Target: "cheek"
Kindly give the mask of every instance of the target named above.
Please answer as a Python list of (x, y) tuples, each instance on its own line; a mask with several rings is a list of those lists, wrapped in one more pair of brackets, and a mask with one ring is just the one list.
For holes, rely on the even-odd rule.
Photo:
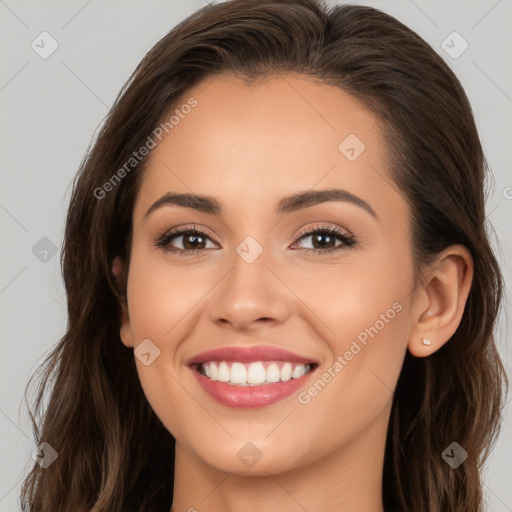
[(358, 336), (363, 343), (365, 339), (380, 338), (388, 339), (388, 344), (384, 348), (389, 348), (389, 343), (401, 344), (408, 314), (402, 312), (409, 302), (412, 283), (412, 265), (405, 255), (393, 254), (389, 251), (382, 250), (366, 254), (354, 252), (341, 263), (334, 265), (318, 265), (313, 269), (302, 268), (298, 270), (291, 268), (282, 271), (283, 281), (293, 283), (293, 290), (297, 297), (304, 305), (303, 310), (310, 309), (310, 323), (319, 328), (321, 336), (331, 340), (330, 346), (337, 351), (344, 351), (347, 343)]
[(131, 327), (136, 335), (163, 340), (170, 338), (172, 330), (176, 324), (185, 318), (204, 293), (204, 289), (208, 286), (208, 276), (204, 274), (202, 278), (198, 272), (182, 267), (170, 265), (164, 258), (141, 253), (141, 255), (133, 254), (128, 284), (128, 300), (130, 312)]
[(346, 422), (346, 415), (358, 417), (358, 422), (369, 422), (391, 403), (393, 393), (405, 356), (410, 318), (410, 292), (413, 280), (412, 266), (407, 257), (408, 251), (404, 250), (401, 254), (382, 251), (379, 255), (373, 254), (369, 257), (354, 257), (354, 263), (339, 265), (334, 272), (332, 267), (319, 268), (315, 273), (315, 279), (303, 279), (293, 288), (299, 297), (304, 297), (309, 309), (315, 313), (316, 320), (311, 324), (316, 326), (320, 334), (328, 343), (332, 359), (318, 376), (314, 386), (306, 391), (301, 403), (305, 405), (315, 402), (314, 408), (326, 417), (321, 423), (328, 424), (329, 417), (335, 417)]
[(177, 266), (172, 266), (162, 257), (156, 257), (139, 248), (135, 248), (132, 253), (130, 271), (128, 282), (128, 299), (131, 329), (135, 349), (144, 340), (149, 339), (157, 347), (159, 354), (150, 365), (146, 366), (136, 357), (136, 365), (142, 388), (147, 399), (156, 414), (173, 435), (179, 435), (181, 424), (176, 418), (176, 410), (185, 410), (190, 407), (190, 397), (185, 390), (190, 385), (185, 381), (189, 376), (182, 370), (180, 356), (180, 341), (192, 332), (199, 302), (206, 292), (215, 282), (215, 277), (203, 272), (202, 276), (196, 271)]

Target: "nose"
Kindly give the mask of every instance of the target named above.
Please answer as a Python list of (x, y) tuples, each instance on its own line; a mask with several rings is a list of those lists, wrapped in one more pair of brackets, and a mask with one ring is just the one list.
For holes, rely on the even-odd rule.
[(211, 321), (224, 328), (228, 327), (237, 331), (250, 332), (262, 327), (282, 324), (289, 316), (292, 302), (291, 298), (292, 294), (279, 278), (276, 269), (270, 269), (266, 264), (265, 251), (254, 262), (248, 263), (236, 254), (234, 258), (232, 268), (216, 287), (210, 297), (209, 313)]

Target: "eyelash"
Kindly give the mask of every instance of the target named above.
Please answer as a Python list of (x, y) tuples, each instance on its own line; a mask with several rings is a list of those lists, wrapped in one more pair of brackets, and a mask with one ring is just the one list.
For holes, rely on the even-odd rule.
[[(305, 232), (298, 236), (297, 242), (312, 235), (319, 234), (325, 234), (333, 236), (339, 239), (344, 243), (334, 248), (326, 249), (301, 249), (307, 253), (322, 254), (334, 253), (343, 249), (353, 247), (356, 243), (355, 238), (342, 231), (335, 227), (322, 225)], [(188, 227), (175, 229), (167, 232), (160, 236), (155, 244), (156, 247), (170, 253), (177, 254), (181, 256), (191, 256), (208, 249), (195, 249), (191, 250), (171, 248), (170, 243), (174, 238), (185, 235), (201, 235), (211, 240), (210, 236), (204, 231), (194, 226), (193, 228)]]

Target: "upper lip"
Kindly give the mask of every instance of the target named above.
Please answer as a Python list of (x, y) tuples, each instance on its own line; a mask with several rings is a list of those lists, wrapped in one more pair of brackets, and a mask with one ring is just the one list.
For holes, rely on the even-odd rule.
[(190, 358), (186, 361), (186, 365), (200, 364), (209, 361), (234, 361), (246, 363), (261, 361), (279, 361), (292, 362), (300, 364), (318, 364), (314, 359), (304, 357), (284, 349), (269, 345), (260, 345), (251, 347), (233, 346), (228, 346), (200, 353)]

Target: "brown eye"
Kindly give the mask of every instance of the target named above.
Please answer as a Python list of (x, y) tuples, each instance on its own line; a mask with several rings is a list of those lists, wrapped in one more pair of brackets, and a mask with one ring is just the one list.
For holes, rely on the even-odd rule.
[[(303, 249), (317, 253), (324, 253), (335, 252), (348, 247), (355, 245), (355, 239), (347, 234), (334, 227), (322, 227), (307, 232), (301, 235), (297, 243), (308, 240), (311, 247), (302, 247)], [(337, 240), (342, 242), (337, 244)]]
[(209, 236), (196, 228), (194, 229), (178, 229), (167, 233), (160, 237), (156, 244), (156, 246), (168, 252), (181, 254), (194, 253), (207, 249), (212, 248), (208, 246), (208, 242), (212, 243), (214, 249), (216, 246), (211, 240)]

